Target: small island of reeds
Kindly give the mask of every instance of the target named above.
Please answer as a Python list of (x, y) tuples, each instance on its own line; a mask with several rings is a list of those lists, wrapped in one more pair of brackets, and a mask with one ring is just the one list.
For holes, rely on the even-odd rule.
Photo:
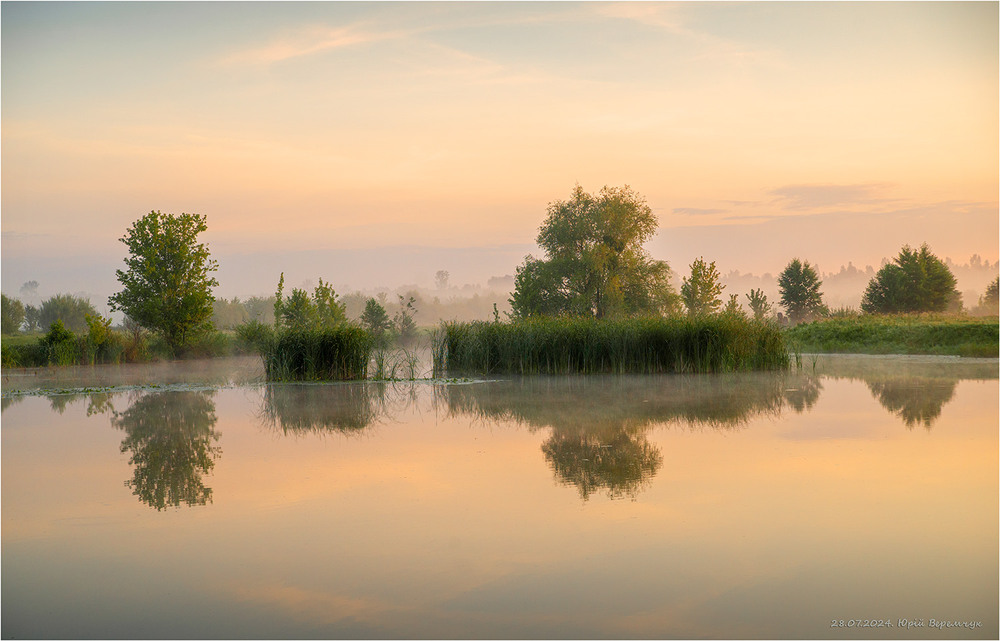
[(731, 315), (697, 317), (662, 317), (607, 319), (580, 317), (543, 317), (514, 320), (510, 322), (445, 322), (436, 338), (433, 351), (435, 370), (456, 373), (487, 375), (505, 374), (528, 375), (539, 374), (658, 373), (695, 373), (785, 369), (789, 366), (789, 356), (780, 330), (775, 324)]

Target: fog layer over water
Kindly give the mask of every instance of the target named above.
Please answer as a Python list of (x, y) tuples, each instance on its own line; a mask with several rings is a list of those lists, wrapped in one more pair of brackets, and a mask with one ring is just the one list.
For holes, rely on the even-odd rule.
[(253, 358), (192, 364), (182, 371), (164, 365), (50, 370), (3, 380), (3, 637), (766, 637), (993, 638), (998, 635), (997, 361), (940, 357), (808, 357), (793, 372), (687, 376), (536, 377), (490, 381), (266, 385)]

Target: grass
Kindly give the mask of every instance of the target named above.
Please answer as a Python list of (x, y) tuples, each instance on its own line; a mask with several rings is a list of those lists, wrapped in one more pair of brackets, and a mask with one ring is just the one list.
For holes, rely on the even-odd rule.
[(952, 355), (975, 357), (997, 357), (1000, 352), (1000, 324), (997, 317), (976, 317), (927, 314), (904, 315), (861, 315), (856, 317), (827, 319), (803, 324), (784, 330), (786, 340), (793, 349), (799, 352), (840, 353)]
[(362, 380), (368, 378), (368, 369), (376, 341), (369, 332), (356, 326), (345, 324), (323, 329), (276, 329), (256, 322), (242, 325), (237, 332), (239, 339), (261, 355), (267, 381), (301, 381)]
[(245, 347), (232, 332), (208, 332), (193, 340), (178, 353), (173, 353), (162, 338), (145, 332), (135, 334), (114, 329), (102, 335), (86, 334), (68, 336), (63, 340), (46, 342), (44, 334), (3, 336), (0, 346), (0, 365), (4, 368), (137, 363), (163, 360), (213, 358), (247, 352)]
[(505, 323), (497, 322), (445, 323), (432, 348), (433, 359), (438, 370), (486, 375), (499, 374), (561, 374), (705, 372), (782, 369), (789, 367), (789, 358), (780, 330), (774, 324), (725, 315), (699, 318), (648, 318), (609, 320), (565, 317), (528, 319)]

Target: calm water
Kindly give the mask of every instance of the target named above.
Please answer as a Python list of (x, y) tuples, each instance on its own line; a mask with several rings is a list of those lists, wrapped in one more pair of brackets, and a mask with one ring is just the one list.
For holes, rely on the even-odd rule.
[[(869, 357), (806, 357), (803, 369), (794, 373), (706, 376), (555, 377), (464, 383), (263, 385), (255, 362), (237, 359), (175, 370), (166, 366), (72, 369), (3, 378), (2, 437), (2, 637), (315, 637), (998, 638), (998, 362), (941, 358)], [(932, 620), (980, 627), (931, 628)], [(859, 627), (874, 620), (892, 627)]]

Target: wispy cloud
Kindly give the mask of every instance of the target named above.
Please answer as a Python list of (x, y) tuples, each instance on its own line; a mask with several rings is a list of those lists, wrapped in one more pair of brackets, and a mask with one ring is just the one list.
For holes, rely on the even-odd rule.
[(842, 184), (801, 184), (784, 186), (767, 192), (775, 198), (775, 203), (787, 210), (806, 210), (848, 206), (882, 204), (894, 201), (880, 196), (893, 185), (888, 183)]
[(322, 25), (308, 25), (289, 32), (260, 47), (255, 47), (234, 52), (223, 59), (223, 63), (236, 64), (270, 64), (322, 52), (407, 36), (410, 32), (402, 31), (372, 31), (359, 26), (333, 27)]
[(675, 208), (671, 211), (676, 214), (701, 216), (702, 215), (709, 215), (726, 213), (729, 210), (723, 209), (715, 209), (707, 208), (709, 209), (695, 208)]
[(691, 52), (691, 60), (715, 61), (731, 65), (741, 66), (748, 63), (784, 66), (784, 62), (778, 50), (773, 48), (761, 48), (690, 27), (684, 20), (677, 5), (649, 2), (615, 2), (613, 3), (596, 5), (595, 9), (599, 16), (628, 20), (672, 34), (694, 46)]

